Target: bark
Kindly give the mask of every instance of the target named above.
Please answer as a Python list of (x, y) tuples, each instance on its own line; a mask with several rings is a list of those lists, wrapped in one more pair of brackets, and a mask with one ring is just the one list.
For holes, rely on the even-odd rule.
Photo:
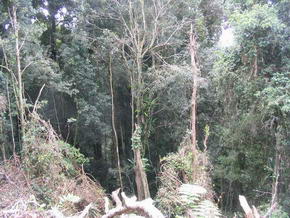
[(135, 130), (134, 126), (135, 128), (135, 94), (134, 87), (133, 76), (130, 77), (131, 94), (131, 136), (133, 136)]
[(135, 149), (134, 151), (135, 169), (134, 168), (135, 174), (135, 180), (137, 188), (138, 201), (139, 200), (143, 200), (149, 198), (150, 198), (150, 194), (149, 189), (146, 172), (145, 173), (144, 167), (142, 162), (141, 153), (140, 149)]
[(48, 9), (50, 14), (49, 18), (50, 24), (50, 40), (51, 58), (54, 60), (58, 59), (57, 58), (56, 38), (55, 33), (56, 35), (56, 19), (55, 17), (57, 12), (56, 3), (55, 1), (51, 1), (48, 6)]
[(240, 204), (243, 209), (245, 213), (245, 217), (248, 218), (257, 218), (254, 215), (252, 208), (250, 207), (245, 197), (240, 195), (239, 198)]
[[(110, 218), (124, 214), (136, 213), (141, 215), (145, 217), (154, 218), (164, 218), (163, 214), (153, 205), (153, 201), (151, 198), (141, 201), (136, 201), (136, 197), (128, 198), (124, 192), (121, 193), (121, 196), (124, 202), (124, 204), (122, 204), (122, 202), (118, 196), (120, 189), (118, 189), (112, 193), (112, 197), (116, 204), (116, 207), (110, 210), (106, 211), (106, 214), (101, 218)], [(121, 217), (125, 217), (127, 216), (123, 216)]]
[(278, 131), (275, 135), (276, 139), (276, 151), (275, 158), (274, 175), (274, 179), (272, 185), (272, 193), (271, 206), (275, 204), (277, 202), (278, 198), (278, 189), (279, 179), (280, 175), (279, 174), (281, 166), (281, 158), (280, 149), (281, 137), (282, 137)]
[(122, 125), (120, 123), (120, 132), (121, 140), (122, 154), (124, 159), (128, 159), (126, 157), (126, 148), (124, 138), (124, 134)]
[(255, 45), (254, 47), (255, 51), (255, 55), (253, 65), (252, 73), (251, 77), (253, 75), (254, 78), (257, 78), (258, 74), (258, 58), (259, 54), (257, 46)]
[(7, 93), (7, 97), (8, 107), (9, 117), (11, 129), (11, 135), (13, 147), (13, 156), (15, 159), (16, 155), (16, 146), (14, 134), (14, 128), (12, 116), (11, 105), (10, 99), (10, 95), (9, 91), (8, 82), (6, 85)]
[[(199, 71), (197, 64), (196, 55), (197, 49), (197, 45), (194, 33), (193, 32), (193, 28), (191, 25), (190, 42), (189, 48), (190, 48), (191, 63), (193, 78), (192, 94), (191, 103), (191, 130), (192, 150), (192, 167), (194, 168), (196, 165), (196, 157), (197, 149), (196, 134), (197, 136), (196, 130), (197, 116), (196, 118), (197, 108), (197, 75)], [(195, 178), (195, 170), (193, 170), (192, 173), (192, 180), (196, 179)]]
[(11, 19), (14, 31), (15, 39), (15, 48), (16, 64), (16, 68), (17, 88), (17, 97), (15, 97), (19, 100), (17, 101), (18, 111), (20, 123), (21, 136), (20, 136), (22, 147), (23, 145), (23, 140), (25, 136), (25, 116), (24, 118), (25, 111), (23, 94), (24, 92), (22, 77), (21, 63), (20, 52), (19, 33), (19, 24), (17, 20), (17, 15), (16, 10), (18, 9), (14, 6), (12, 6), (12, 12)]
[[(139, 200), (143, 200), (150, 197), (149, 187), (148, 185), (147, 176), (142, 162), (141, 151), (141, 147), (136, 148), (138, 149), (134, 149), (135, 170), (135, 180), (137, 188), (138, 201)], [(136, 116), (137, 126), (141, 127), (143, 123), (141, 116), (142, 104), (143, 100), (142, 95), (142, 56), (140, 52), (138, 50), (136, 59), (137, 67), (137, 80), (135, 84), (136, 94), (135, 98), (136, 104), (136, 109), (137, 113)]]
[[(0, 142), (1, 144), (1, 149), (3, 161), (6, 162), (6, 153), (5, 144), (2, 142)], [(0, 132), (1, 136), (3, 133), (2, 129), (2, 125), (3, 125), (1, 121), (0, 126)]]
[(115, 147), (116, 151), (117, 163), (118, 170), (119, 182), (121, 189), (123, 190), (122, 178), (121, 171), (120, 159), (119, 152), (118, 136), (117, 135), (115, 117), (115, 109), (114, 98), (113, 81), (111, 58), (111, 55), (109, 58), (109, 72), (110, 82), (111, 100), (111, 105), (112, 117), (111, 115), (112, 121), (112, 127), (114, 135)]
[(192, 96), (191, 101), (191, 135), (192, 145), (192, 149), (193, 155), (196, 151), (196, 122), (197, 100), (197, 75), (199, 71), (198, 66), (197, 68), (196, 55), (197, 45), (194, 33), (193, 32), (193, 28), (191, 25), (190, 44), (189, 46), (190, 48), (191, 63), (193, 78)]
[(278, 203), (274, 203), (268, 210), (264, 216), (261, 216), (257, 210), (255, 206), (250, 207), (245, 197), (241, 195), (239, 195), (239, 198), (240, 204), (245, 214), (245, 218), (265, 218), (270, 217), (270, 216), (275, 208), (276, 208), (277, 204)]

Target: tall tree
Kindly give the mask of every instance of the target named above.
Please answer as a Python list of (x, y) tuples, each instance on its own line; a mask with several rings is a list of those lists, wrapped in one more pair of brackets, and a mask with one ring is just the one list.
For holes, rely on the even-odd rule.
[[(257, 2), (245, 1), (238, 4), (234, 3), (234, 7), (237, 11), (228, 16), (235, 33), (236, 46), (224, 50), (216, 63), (216, 69), (213, 80), (218, 91), (216, 96), (223, 105), (218, 127), (220, 134), (219, 138), (221, 146), (218, 160), (219, 170), (216, 171), (218, 175), (223, 177), (220, 188), (229, 190), (223, 202), (228, 209), (236, 206), (237, 200), (237, 192), (250, 192), (254, 189), (272, 193), (267, 199), (272, 199), (272, 203), (276, 202), (282, 202), (281, 191), (284, 187), (280, 184), (283, 179), (281, 171), (282, 162), (287, 163), (286, 159), (281, 157), (285, 141), (287, 129), (282, 123), (288, 122), (287, 116), (281, 115), (281, 108), (270, 112), (265, 105), (271, 104), (269, 100), (264, 99), (259, 96), (271, 87), (275, 94), (279, 86), (273, 88), (273, 84), (279, 74), (284, 74), (287, 67), (281, 63), (289, 62), (288, 55), (284, 55), (284, 51), (288, 50), (288, 43), (284, 41), (285, 24), (279, 19), (279, 4), (270, 5), (264, 1)], [(259, 180), (251, 180), (255, 176), (259, 176)], [(279, 80), (276, 84), (281, 84), (282, 80)], [(266, 170), (268, 167), (274, 171)]]

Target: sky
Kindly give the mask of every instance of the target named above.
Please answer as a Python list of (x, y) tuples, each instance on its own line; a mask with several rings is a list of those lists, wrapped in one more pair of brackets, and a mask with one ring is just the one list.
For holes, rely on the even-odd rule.
[(234, 45), (234, 36), (233, 29), (231, 28), (224, 28), (223, 27), (222, 32), (219, 42), (219, 46), (222, 47), (230, 47)]

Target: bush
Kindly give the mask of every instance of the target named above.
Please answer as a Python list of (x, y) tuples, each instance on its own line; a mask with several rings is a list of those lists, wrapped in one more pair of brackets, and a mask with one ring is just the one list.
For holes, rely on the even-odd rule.
[(57, 135), (50, 124), (42, 119), (36, 114), (31, 114), (30, 120), (27, 124), (28, 127), (26, 131), (22, 156), (22, 163), (29, 181), (37, 199), (46, 204), (48, 208), (54, 205), (62, 205), (60, 196), (74, 195), (80, 197), (81, 200), (88, 203), (91, 202), (98, 202), (100, 208), (103, 208), (103, 201), (104, 193), (100, 186), (86, 176), (81, 166), (89, 161), (77, 148), (76, 148), (62, 141)]
[[(160, 185), (157, 195), (158, 206), (164, 214), (166, 214), (170, 217), (182, 217), (186, 216), (201, 217), (220, 217), (220, 212), (216, 205), (212, 201), (212, 193), (211, 182), (207, 172), (208, 164), (206, 152), (198, 152), (197, 150), (193, 157), (191, 146), (190, 137), (186, 136), (181, 144), (178, 152), (169, 154), (161, 160)], [(203, 194), (194, 191), (195, 187), (205, 190)], [(193, 167), (193, 158), (195, 159)], [(189, 185), (191, 184), (197, 184), (195, 185)]]

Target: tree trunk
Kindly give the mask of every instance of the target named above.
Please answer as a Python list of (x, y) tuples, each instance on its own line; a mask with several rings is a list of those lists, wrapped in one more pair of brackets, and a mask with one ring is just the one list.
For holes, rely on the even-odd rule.
[[(4, 142), (0, 142), (1, 146), (2, 157), (4, 162), (6, 162), (6, 154), (5, 143)], [(3, 129), (2, 128), (3, 124), (0, 120), (0, 135), (4, 134), (3, 133)]]
[(143, 124), (141, 117), (142, 104), (143, 100), (142, 91), (142, 59), (141, 54), (138, 54), (136, 59), (137, 65), (137, 80), (135, 85), (137, 86), (136, 89), (136, 108), (137, 114), (136, 112), (137, 120), (137, 125), (140, 126)]
[[(189, 48), (190, 48), (191, 63), (193, 78), (192, 96), (191, 101), (191, 131), (192, 151), (192, 167), (194, 168), (196, 165), (196, 155), (197, 149), (196, 138), (197, 136), (196, 129), (197, 117), (196, 119), (197, 105), (197, 75), (199, 71), (196, 61), (196, 55), (197, 45), (195, 37), (193, 32), (193, 28), (191, 25), (190, 42)], [(195, 172), (193, 169), (192, 180), (194, 180), (195, 176)]]
[(51, 0), (48, 6), (48, 9), (50, 14), (49, 18), (50, 24), (50, 40), (51, 58), (54, 60), (58, 59), (57, 58), (56, 40), (55, 33), (56, 35), (56, 16), (55, 18), (57, 11), (56, 4), (55, 0), (52, 1)]
[(7, 97), (8, 107), (9, 117), (11, 129), (11, 135), (13, 147), (13, 156), (15, 159), (16, 155), (16, 146), (14, 132), (14, 128), (12, 116), (11, 106), (10, 97), (8, 83), (7, 81), (6, 87), (7, 93)]
[(192, 149), (193, 155), (196, 151), (196, 122), (197, 98), (197, 75), (199, 71), (196, 61), (196, 52), (197, 46), (195, 37), (193, 32), (193, 28), (191, 25), (190, 44), (190, 50), (191, 62), (193, 78), (192, 96), (191, 101), (191, 135), (192, 145)]
[(138, 200), (143, 200), (149, 198), (150, 196), (149, 188), (147, 178), (142, 161), (140, 149), (135, 149), (137, 150), (134, 150), (135, 169), (135, 179), (137, 187)]
[(124, 138), (124, 134), (122, 124), (120, 124), (120, 129), (121, 143), (122, 151), (123, 159), (127, 159), (126, 156), (126, 148)]
[(21, 63), (20, 56), (19, 34), (19, 25), (17, 19), (16, 7), (12, 5), (12, 22), (14, 30), (15, 40), (15, 50), (16, 62), (16, 66), (17, 90), (16, 97), (18, 100), (17, 102), (19, 118), (20, 122), (20, 140), (23, 147), (23, 140), (25, 136), (25, 120), (24, 116), (25, 112), (24, 101), (23, 95), (24, 97), (24, 91), (22, 77)]
[[(141, 138), (141, 134), (140, 136), (140, 145), (139, 147), (134, 149), (135, 170), (135, 179), (137, 188), (137, 192), (138, 200), (143, 200), (150, 197), (149, 187), (148, 185), (147, 176), (142, 162), (141, 151), (143, 143), (142, 144)], [(142, 90), (142, 56), (140, 52), (137, 52), (136, 62), (137, 64), (137, 80), (135, 84), (138, 87), (134, 87), (136, 91), (135, 90), (136, 98), (136, 112), (137, 110), (136, 117), (137, 124), (135, 130), (135, 131), (142, 126), (143, 122), (141, 115), (142, 106), (142, 102), (143, 102), (141, 90)]]
[(146, 199), (150, 197), (149, 187), (148, 184), (147, 177), (143, 164), (141, 154), (142, 143), (141, 138), (141, 129), (137, 124), (135, 130), (135, 131), (132, 137), (132, 146), (134, 153), (135, 169), (134, 167), (135, 175), (135, 180), (137, 188), (137, 192), (138, 200), (142, 200)]
[(275, 204), (277, 202), (278, 198), (278, 186), (280, 174), (281, 162), (281, 156), (280, 152), (281, 148), (281, 137), (282, 137), (278, 131), (277, 133), (275, 133), (276, 142), (275, 151), (276, 149), (275, 160), (274, 173), (273, 177), (274, 177), (272, 184), (272, 193), (271, 206)]
[(116, 152), (117, 162), (118, 171), (119, 181), (120, 186), (123, 191), (122, 177), (121, 172), (120, 158), (119, 153), (119, 146), (118, 139), (115, 122), (115, 110), (114, 97), (113, 84), (113, 80), (111, 60), (111, 54), (109, 57), (109, 68), (110, 86), (111, 96), (111, 100), (112, 122), (112, 127), (114, 135)]

